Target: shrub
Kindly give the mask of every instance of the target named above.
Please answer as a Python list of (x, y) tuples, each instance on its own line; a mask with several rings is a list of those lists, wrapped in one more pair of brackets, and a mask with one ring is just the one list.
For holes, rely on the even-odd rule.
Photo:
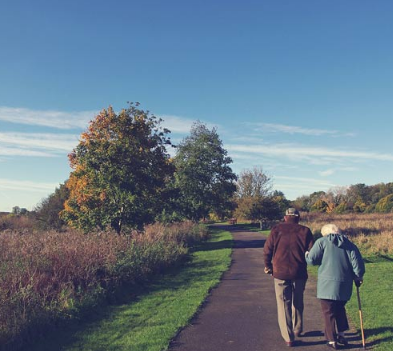
[(54, 231), (37, 233), (4, 232), (0, 236), (0, 317), (0, 344), (4, 350), (9, 344), (15, 349), (17, 340), (27, 340), (34, 330), (35, 338), (38, 332), (44, 330), (48, 325), (75, 317), (84, 309), (97, 303), (122, 284), (136, 284), (148, 279), (151, 275), (179, 262), (186, 256), (189, 247), (207, 236), (207, 228), (187, 222), (169, 226), (157, 225), (147, 226), (143, 232), (132, 231), (126, 236), (120, 236), (111, 232), (103, 232), (84, 235), (76, 231), (58, 233)]
[(344, 202), (343, 202), (338, 205), (338, 206), (334, 208), (333, 212), (336, 213), (341, 214), (346, 212), (347, 208), (347, 204)]
[(376, 212), (385, 213), (392, 212), (393, 208), (393, 194), (391, 194), (379, 200), (375, 207)]

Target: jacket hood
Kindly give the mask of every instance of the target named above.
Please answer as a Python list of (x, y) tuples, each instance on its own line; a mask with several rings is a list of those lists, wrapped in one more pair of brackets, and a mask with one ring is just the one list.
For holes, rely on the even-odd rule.
[(328, 241), (332, 243), (334, 245), (338, 247), (345, 247), (348, 240), (346, 236), (341, 234), (330, 234), (326, 236)]

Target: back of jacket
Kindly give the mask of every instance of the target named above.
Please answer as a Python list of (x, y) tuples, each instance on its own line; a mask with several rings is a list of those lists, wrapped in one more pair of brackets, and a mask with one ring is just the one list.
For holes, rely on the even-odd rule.
[(317, 297), (323, 299), (346, 301), (350, 299), (352, 293), (353, 279), (363, 277), (365, 270), (364, 262), (358, 248), (343, 235), (337, 234), (330, 234), (326, 236), (318, 239), (306, 258), (307, 263), (314, 265), (320, 265), (318, 270)]
[(313, 237), (309, 228), (299, 224), (294, 221), (290, 220), (273, 227), (264, 247), (264, 251), (265, 267), (269, 268), (273, 270), (273, 277), (281, 280), (294, 279), (307, 279), (307, 264), (305, 260), (305, 252), (310, 250), (313, 244)]

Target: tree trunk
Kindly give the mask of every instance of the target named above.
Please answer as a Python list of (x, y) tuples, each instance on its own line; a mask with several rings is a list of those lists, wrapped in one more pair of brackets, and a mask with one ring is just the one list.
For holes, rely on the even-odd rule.
[(120, 210), (120, 214), (118, 224), (116, 230), (118, 235), (122, 234), (121, 233), (123, 218), (124, 209), (124, 205), (123, 204)]

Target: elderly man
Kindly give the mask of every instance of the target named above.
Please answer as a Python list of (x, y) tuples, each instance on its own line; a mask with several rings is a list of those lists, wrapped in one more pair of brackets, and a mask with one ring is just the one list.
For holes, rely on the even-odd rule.
[(303, 313), (304, 305), (303, 298), (306, 282), (308, 278), (307, 269), (307, 264), (305, 258), (305, 253), (310, 250), (313, 244), (313, 237), (309, 228), (299, 224), (300, 216), (299, 212), (294, 208), (288, 208), (283, 223), (278, 224), (272, 228), (264, 247), (265, 273), (273, 275), (274, 279), (277, 306), (278, 322), (282, 336), (288, 347), (294, 346), (295, 340), (295, 336), (300, 336), (303, 330)]

